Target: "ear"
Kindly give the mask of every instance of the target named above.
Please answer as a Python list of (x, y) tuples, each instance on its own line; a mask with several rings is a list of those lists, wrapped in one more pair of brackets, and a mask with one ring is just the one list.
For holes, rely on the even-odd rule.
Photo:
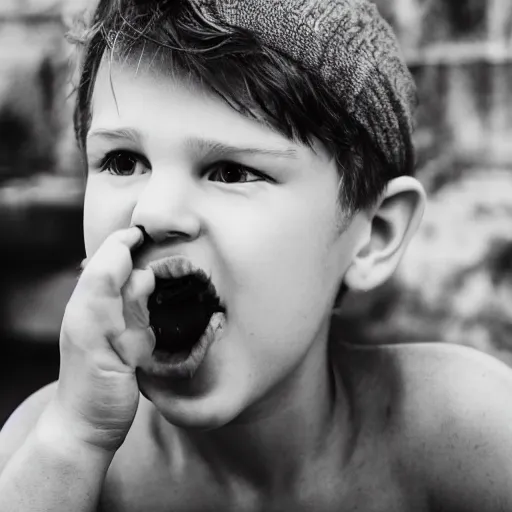
[(350, 290), (364, 291), (377, 287), (392, 276), (410, 240), (416, 231), (422, 218), (426, 200), (426, 194), (421, 184), (414, 178), (407, 176), (401, 176), (390, 181), (384, 192), (376, 205), (370, 210), (359, 212), (364, 225), (351, 262), (345, 274), (344, 282)]

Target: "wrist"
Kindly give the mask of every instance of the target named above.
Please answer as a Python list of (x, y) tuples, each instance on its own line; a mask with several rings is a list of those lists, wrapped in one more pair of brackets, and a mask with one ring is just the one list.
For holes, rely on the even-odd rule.
[(115, 450), (109, 450), (88, 441), (84, 436), (80, 434), (82, 426), (73, 424), (65, 415), (58, 411), (58, 406), (54, 403), (50, 403), (41, 416), (33, 432), (33, 438), (40, 450), (47, 455), (53, 455), (64, 461), (65, 460), (72, 462), (81, 463), (92, 466), (97, 470), (104, 469), (106, 472), (115, 454)]

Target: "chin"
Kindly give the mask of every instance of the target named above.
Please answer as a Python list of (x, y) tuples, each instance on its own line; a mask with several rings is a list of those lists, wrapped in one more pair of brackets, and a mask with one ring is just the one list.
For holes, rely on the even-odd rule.
[(180, 383), (168, 383), (164, 386), (162, 382), (156, 382), (151, 378), (146, 378), (142, 374), (139, 378), (139, 388), (142, 394), (151, 402), (166, 421), (173, 425), (184, 429), (205, 431), (220, 428), (230, 423), (238, 417), (245, 408), (243, 404), (244, 400), (240, 393), (241, 387), (237, 388), (238, 394), (232, 393), (233, 386), (206, 386), (202, 383), (194, 382), (196, 378)]
[(184, 430), (205, 432), (221, 428), (229, 424), (233, 418), (230, 419), (218, 414), (207, 414), (203, 411), (199, 414), (194, 413), (184, 414), (177, 414), (170, 411), (163, 411), (159, 410), (160, 413), (165, 420), (169, 423)]

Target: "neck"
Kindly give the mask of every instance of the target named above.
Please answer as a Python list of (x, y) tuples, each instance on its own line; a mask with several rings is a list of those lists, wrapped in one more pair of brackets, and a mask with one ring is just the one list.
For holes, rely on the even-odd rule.
[(330, 364), (327, 346), (327, 328), (325, 338), (317, 341), (301, 365), (284, 381), (271, 390), (268, 394), (234, 421), (224, 427), (207, 432), (187, 431), (182, 433), (208, 464), (215, 468), (216, 474), (234, 475), (259, 488), (282, 490), (305, 477), (305, 471), (314, 472), (315, 461), (323, 460), (326, 453), (331, 454), (338, 453), (338, 458), (343, 457), (349, 437), (349, 410), (346, 390)]

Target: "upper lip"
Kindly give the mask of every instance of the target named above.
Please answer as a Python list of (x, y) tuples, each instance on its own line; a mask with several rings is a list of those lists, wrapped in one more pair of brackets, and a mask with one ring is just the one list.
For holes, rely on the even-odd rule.
[(206, 284), (209, 293), (223, 309), (225, 307), (220, 299), (215, 286), (212, 280), (206, 272), (200, 267), (194, 264), (187, 256), (174, 254), (161, 257), (157, 259), (148, 259), (144, 266), (152, 270), (156, 278), (161, 279), (176, 279), (193, 274)]
[[(196, 273), (202, 273), (207, 276), (207, 272), (199, 266), (194, 264), (190, 258), (183, 254), (170, 253), (169, 247), (156, 247), (148, 248), (142, 247), (138, 250), (136, 250), (132, 256), (135, 268), (143, 269), (144, 268), (150, 268), (154, 272), (155, 276), (163, 279), (183, 277), (185, 275)], [(171, 266), (172, 270), (168, 271)]]
[(209, 281), (206, 272), (201, 268), (193, 264), (190, 259), (182, 255), (173, 255), (150, 261), (147, 265), (153, 272), (157, 278), (164, 279), (180, 278), (187, 275), (194, 274), (200, 275), (205, 281)]

